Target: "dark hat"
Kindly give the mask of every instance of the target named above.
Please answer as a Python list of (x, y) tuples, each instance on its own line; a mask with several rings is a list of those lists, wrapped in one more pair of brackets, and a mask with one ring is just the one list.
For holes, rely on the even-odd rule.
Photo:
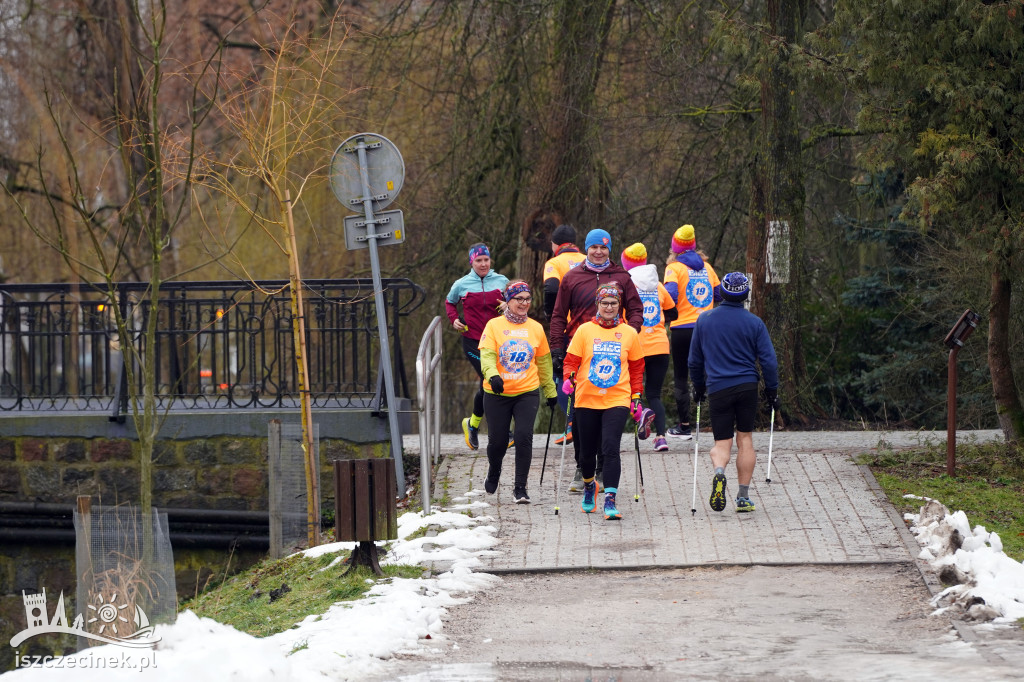
[(570, 224), (561, 224), (555, 228), (551, 235), (551, 242), (558, 245), (569, 243), (575, 243), (576, 239), (576, 231)]
[(732, 302), (742, 302), (746, 300), (750, 290), (749, 280), (743, 273), (737, 272), (729, 272), (721, 281), (720, 289), (724, 300)]

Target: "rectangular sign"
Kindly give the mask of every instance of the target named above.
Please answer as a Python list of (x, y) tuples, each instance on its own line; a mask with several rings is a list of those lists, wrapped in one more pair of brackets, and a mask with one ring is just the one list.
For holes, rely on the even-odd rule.
[(789, 271), (790, 267), (790, 238), (788, 221), (779, 221), (771, 220), (769, 224), (767, 250), (767, 260), (766, 283), (785, 284), (790, 281)]
[[(391, 210), (389, 211), (382, 211), (374, 215), (374, 231), (378, 246), (397, 244), (405, 242), (404, 217), (401, 210)], [(346, 248), (352, 250), (368, 248), (368, 232), (365, 215), (353, 215), (344, 218), (344, 225)]]

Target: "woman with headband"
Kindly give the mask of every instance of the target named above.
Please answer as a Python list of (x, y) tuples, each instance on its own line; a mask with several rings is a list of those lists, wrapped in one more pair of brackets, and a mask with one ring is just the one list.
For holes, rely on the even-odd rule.
[(487, 322), (478, 345), (484, 379), (484, 408), (488, 423), (488, 471), (484, 484), (487, 493), (492, 494), (497, 491), (511, 423), (514, 417), (515, 468), (514, 473), (513, 494), (516, 504), (528, 504), (527, 479), (532, 459), (533, 429), (542, 391), (549, 407), (557, 403), (550, 351), (544, 330), (540, 323), (527, 317), (533, 296), (529, 285), (524, 280), (514, 280), (505, 288), (504, 299), (507, 304), (504, 314)]
[(474, 397), (471, 415), (461, 421), (466, 445), (473, 450), (479, 449), (478, 432), (484, 414), (484, 398), (483, 379), (478, 348), (480, 338), (488, 321), (502, 313), (505, 305), (502, 293), (508, 284), (508, 279), (492, 270), (489, 248), (484, 243), (476, 243), (469, 248), (470, 272), (454, 283), (446, 298), (446, 313), (453, 327), (462, 334), (463, 351), (480, 379), (481, 383)]
[(578, 327), (570, 343), (564, 360), (563, 389), (567, 394), (574, 394), (576, 432), (580, 446), (580, 467), (584, 485), (581, 509), (585, 513), (594, 513), (598, 490), (596, 471), (598, 451), (603, 455), (604, 517), (609, 520), (622, 519), (615, 501), (621, 472), (620, 443), (627, 419), (631, 416), (639, 423), (644, 412), (639, 400), (643, 386), (644, 358), (638, 333), (621, 319), (622, 293), (616, 282), (599, 285), (596, 296), (597, 315)]

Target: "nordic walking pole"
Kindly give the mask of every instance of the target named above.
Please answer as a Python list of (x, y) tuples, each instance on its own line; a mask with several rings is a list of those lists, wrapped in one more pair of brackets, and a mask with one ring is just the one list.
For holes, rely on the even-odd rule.
[(766, 482), (770, 484), (771, 480), (770, 476), (771, 468), (772, 449), (773, 441), (774, 419), (775, 411), (773, 407), (771, 411), (770, 422), (769, 456)]
[[(562, 474), (564, 463), (565, 450), (568, 439), (563, 439), (560, 461), (558, 478), (556, 483), (555, 508), (555, 515), (558, 515), (559, 511), (559, 507), (558, 503), (560, 498), (560, 492), (562, 484)], [(569, 398), (567, 406), (566, 416), (568, 421), (572, 408), (575, 391), (575, 386), (573, 392), (569, 394)]]
[(639, 422), (636, 422), (634, 432), (634, 438), (636, 453), (635, 481), (639, 481), (639, 490), (634, 493), (634, 501), (639, 503), (639, 496), (643, 489), (643, 485), (642, 466), (640, 460), (640, 454), (638, 432)]
[(692, 516), (694, 516), (696, 512), (695, 502), (696, 496), (697, 471), (698, 444), (700, 428), (700, 412), (701, 406), (699, 401), (697, 405), (695, 430), (694, 435), (694, 454), (693, 467), (694, 471), (693, 476), (693, 491), (691, 507)]
[(553, 405), (550, 410), (551, 414), (549, 418), (549, 425), (547, 431), (547, 437), (544, 454), (542, 465), (542, 471), (540, 479), (540, 485), (542, 486), (550, 441), (550, 438), (553, 421), (554, 412), (555, 412)]

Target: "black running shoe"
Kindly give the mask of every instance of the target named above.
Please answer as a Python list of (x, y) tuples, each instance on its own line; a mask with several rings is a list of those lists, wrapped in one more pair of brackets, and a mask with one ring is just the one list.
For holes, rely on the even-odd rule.
[(530, 504), (530, 499), (525, 488), (515, 488), (513, 493), (515, 502), (517, 504)]
[(724, 510), (726, 503), (725, 491), (726, 487), (726, 479), (725, 475), (716, 473), (712, 480), (712, 489), (709, 501), (711, 509), (715, 511), (720, 511)]
[(479, 449), (478, 434), (479, 429), (471, 426), (470, 423), (470, 418), (464, 418), (462, 421), (462, 427), (466, 444), (471, 450), (475, 450)]
[(496, 492), (498, 485), (500, 475), (500, 471), (494, 471), (494, 469), (489, 466), (487, 476), (484, 483), (485, 490), (488, 494), (492, 494)]
[(692, 433), (689, 425), (678, 424), (679, 425), (668, 428), (668, 435), (674, 437), (684, 440), (690, 440), (692, 437)]

